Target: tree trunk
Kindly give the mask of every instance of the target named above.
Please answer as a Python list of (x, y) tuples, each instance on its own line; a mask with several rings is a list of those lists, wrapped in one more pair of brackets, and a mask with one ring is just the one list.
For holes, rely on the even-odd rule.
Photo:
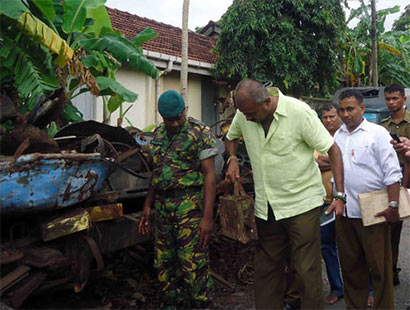
[(188, 74), (188, 26), (189, 4), (189, 0), (184, 0), (183, 5), (183, 9), (182, 32), (182, 40), (181, 63), (181, 81), (180, 79), (181, 94), (184, 100), (187, 107), (188, 107), (187, 95), (188, 93), (188, 80), (187, 82)]

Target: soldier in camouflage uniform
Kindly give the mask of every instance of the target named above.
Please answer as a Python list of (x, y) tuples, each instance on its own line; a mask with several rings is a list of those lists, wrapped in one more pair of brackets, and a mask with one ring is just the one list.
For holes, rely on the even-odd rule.
[[(149, 233), (149, 219), (152, 203), (156, 211), (155, 248), (155, 263), (164, 299), (164, 306), (172, 307), (212, 308), (214, 304), (210, 295), (213, 285), (213, 281), (209, 272), (208, 255), (207, 245), (211, 236), (213, 227), (213, 208), (215, 196), (216, 184), (214, 165), (214, 158), (217, 153), (216, 142), (215, 138), (208, 127), (196, 120), (186, 116), (185, 104), (180, 94), (172, 90), (164, 93), (159, 97), (158, 108), (164, 122), (157, 127), (152, 142), (151, 158), (153, 170), (149, 189), (139, 227), (140, 232), (144, 234)], [(190, 302), (189, 306), (186, 301)]]

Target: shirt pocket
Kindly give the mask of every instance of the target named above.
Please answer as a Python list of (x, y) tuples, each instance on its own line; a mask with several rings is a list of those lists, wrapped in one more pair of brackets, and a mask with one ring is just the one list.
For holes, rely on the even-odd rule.
[(372, 144), (368, 143), (370, 144), (362, 145), (361, 145), (355, 148), (352, 152), (354, 154), (353, 158), (353, 162), (359, 165), (368, 166), (373, 166), (376, 164), (376, 160), (372, 151)]
[(285, 156), (293, 152), (294, 146), (294, 141), (291, 136), (283, 133), (278, 133), (280, 134), (273, 135), (268, 143), (270, 144), (270, 150), (274, 155), (281, 156)]

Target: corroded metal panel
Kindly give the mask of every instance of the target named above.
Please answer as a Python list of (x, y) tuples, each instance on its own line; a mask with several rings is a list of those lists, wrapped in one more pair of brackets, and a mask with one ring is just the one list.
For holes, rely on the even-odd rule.
[(81, 208), (77, 208), (53, 219), (47, 220), (40, 224), (41, 233), (43, 241), (46, 241), (54, 239), (80, 231), (90, 228), (90, 217), (89, 213), (85, 210)]
[(0, 204), (2, 213), (17, 212), (21, 212), (46, 209), (53, 209), (73, 205), (83, 201), (90, 197), (93, 193), (99, 190), (104, 180), (113, 171), (114, 165), (110, 162), (101, 158), (101, 154), (43, 154), (35, 153), (21, 156), (15, 161), (11, 158), (4, 159), (0, 160)]
[(97, 206), (95, 206), (87, 208), (88, 213), (89, 212), (91, 219), (92, 222), (98, 222), (118, 218), (123, 216), (123, 211), (122, 204), (120, 203), (114, 203), (116, 204), (112, 204)]
[(221, 223), (221, 234), (245, 244), (253, 240), (257, 240), (257, 232), (254, 215), (254, 200), (249, 196), (227, 195), (229, 196), (221, 196), (219, 200), (220, 204), (219, 212)]

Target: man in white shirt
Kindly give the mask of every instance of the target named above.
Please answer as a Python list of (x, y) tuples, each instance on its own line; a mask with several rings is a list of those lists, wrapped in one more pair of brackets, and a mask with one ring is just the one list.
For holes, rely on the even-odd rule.
[(362, 225), (361, 214), (358, 199), (358, 194), (387, 189), (389, 204), (383, 212), (375, 214), (375, 216), (384, 216), (388, 222), (394, 222), (399, 220), (398, 204), (399, 200), (400, 181), (402, 176), (397, 156), (390, 143), (391, 138), (387, 130), (380, 126), (369, 122), (363, 118), (364, 109), (363, 98), (360, 92), (354, 89), (349, 89), (341, 93), (339, 100), (340, 115), (344, 123), (334, 137), (343, 155), (344, 181), (347, 198), (343, 217), (339, 218), (336, 223), (339, 253), (343, 278), (345, 286), (345, 300), (348, 309), (366, 309), (369, 286), (368, 273), (370, 267), (373, 284), (375, 309), (393, 309), (392, 258), (390, 236), (390, 226), (383, 223), (365, 227)]

